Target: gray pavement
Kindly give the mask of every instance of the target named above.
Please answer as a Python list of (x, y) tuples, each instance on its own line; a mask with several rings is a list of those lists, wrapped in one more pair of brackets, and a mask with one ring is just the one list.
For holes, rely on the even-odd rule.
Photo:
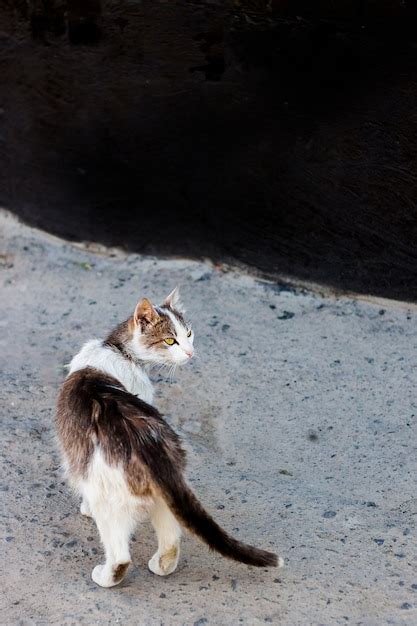
[[(417, 438), (417, 310), (402, 303), (376, 303), (289, 289), (221, 266), (185, 260), (162, 260), (109, 250), (73, 246), (22, 225), (5, 213), (0, 215), (1, 316), (0, 321), (1, 473), (2, 519), (1, 624), (182, 624), (200, 626), (207, 624), (417, 624), (416, 468)], [(93, 523), (79, 516), (76, 502), (62, 478), (53, 433), (54, 403), (66, 364), (87, 338), (104, 335), (115, 322), (129, 315), (140, 295), (160, 299), (179, 283), (195, 332), (199, 357), (168, 380), (156, 372), (157, 406), (183, 438), (189, 453), (189, 477), (197, 494), (222, 525), (241, 539), (275, 550), (286, 559), (284, 570), (260, 570), (226, 561), (187, 534), (178, 571), (165, 579), (154, 577), (145, 566), (156, 545), (148, 524), (138, 528), (133, 546), (134, 565), (123, 585), (107, 591), (91, 582), (90, 573), (103, 554)]]

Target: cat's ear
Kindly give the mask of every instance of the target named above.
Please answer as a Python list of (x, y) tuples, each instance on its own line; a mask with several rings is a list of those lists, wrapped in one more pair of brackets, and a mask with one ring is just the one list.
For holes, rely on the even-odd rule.
[(133, 318), (136, 325), (140, 325), (142, 322), (149, 323), (153, 323), (157, 321), (159, 317), (157, 312), (151, 303), (147, 298), (144, 298), (138, 302), (135, 309)]
[(179, 311), (184, 312), (184, 309), (181, 302), (180, 297), (179, 291), (178, 287), (175, 287), (173, 291), (168, 295), (163, 304), (163, 306), (178, 310)]

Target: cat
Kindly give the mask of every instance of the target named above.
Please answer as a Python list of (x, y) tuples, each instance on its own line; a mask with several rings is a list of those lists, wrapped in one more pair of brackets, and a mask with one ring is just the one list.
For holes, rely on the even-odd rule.
[(283, 560), (274, 554), (245, 544), (233, 538), (222, 529), (204, 509), (184, 479), (185, 453), (177, 435), (153, 406), (153, 388), (148, 373), (151, 365), (180, 365), (190, 360), (194, 353), (194, 333), (184, 317), (178, 291), (174, 289), (161, 306), (155, 306), (146, 298), (139, 301), (132, 316), (116, 327), (105, 340), (89, 340), (71, 361), (68, 375), (59, 393), (56, 415), (56, 428), (68, 481), (82, 499), (80, 513), (94, 518), (105, 550), (105, 562), (93, 568), (92, 581), (103, 587), (111, 587), (122, 581), (131, 562), (129, 540), (138, 522), (145, 514), (149, 515), (157, 536), (158, 548), (148, 564), (150, 571), (162, 577), (176, 570), (180, 552), (181, 525), (187, 528), (223, 556), (254, 566), (283, 566)]

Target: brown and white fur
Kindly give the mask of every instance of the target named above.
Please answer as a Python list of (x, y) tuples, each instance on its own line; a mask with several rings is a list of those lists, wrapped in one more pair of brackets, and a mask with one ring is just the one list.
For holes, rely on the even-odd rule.
[(56, 426), (67, 475), (71, 485), (82, 498), (81, 513), (95, 519), (105, 551), (105, 562), (93, 568), (92, 578), (99, 586), (112, 587), (123, 579), (131, 561), (129, 539), (144, 512), (149, 515), (157, 536), (158, 548), (148, 564), (151, 571), (162, 576), (172, 573), (177, 568), (180, 550), (181, 525), (187, 528), (224, 556), (255, 566), (282, 565), (282, 559), (277, 559), (276, 555), (241, 543), (223, 531), (203, 508), (184, 479), (185, 457), (179, 438), (152, 405), (153, 389), (147, 370), (150, 365), (173, 365), (185, 363), (193, 356), (193, 334), (183, 315), (178, 297), (178, 291), (174, 290), (160, 307), (153, 306), (146, 298), (139, 302), (132, 317), (117, 327), (105, 341), (93, 340), (86, 343), (71, 362), (69, 374), (61, 389), (57, 405)]

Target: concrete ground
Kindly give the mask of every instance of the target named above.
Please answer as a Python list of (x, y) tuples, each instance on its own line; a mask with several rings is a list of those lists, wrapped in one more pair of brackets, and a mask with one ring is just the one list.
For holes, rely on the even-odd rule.
[[(417, 624), (416, 468), (417, 428), (416, 421), (417, 311), (399, 303), (373, 303), (291, 290), (220, 266), (185, 260), (163, 260), (107, 250), (76, 247), (20, 225), (6, 213), (0, 216), (1, 252), (1, 475), (2, 487), (1, 624), (182, 624), (198, 626), (205, 624)], [(189, 451), (189, 477), (197, 493), (219, 522), (241, 539), (278, 551), (287, 563), (283, 570), (259, 570), (224, 560), (189, 535), (185, 537), (179, 571), (165, 579), (154, 577), (145, 566), (156, 545), (153, 534), (146, 524), (137, 531), (133, 546), (134, 566), (122, 586), (109, 590), (97, 587), (90, 578), (91, 570), (103, 558), (94, 523), (79, 516), (76, 502), (62, 478), (53, 433), (54, 403), (66, 364), (85, 339), (104, 335), (115, 322), (126, 317), (143, 294), (159, 300), (179, 283), (196, 333), (197, 360), (177, 372), (171, 381), (156, 373), (157, 405), (184, 440)]]

